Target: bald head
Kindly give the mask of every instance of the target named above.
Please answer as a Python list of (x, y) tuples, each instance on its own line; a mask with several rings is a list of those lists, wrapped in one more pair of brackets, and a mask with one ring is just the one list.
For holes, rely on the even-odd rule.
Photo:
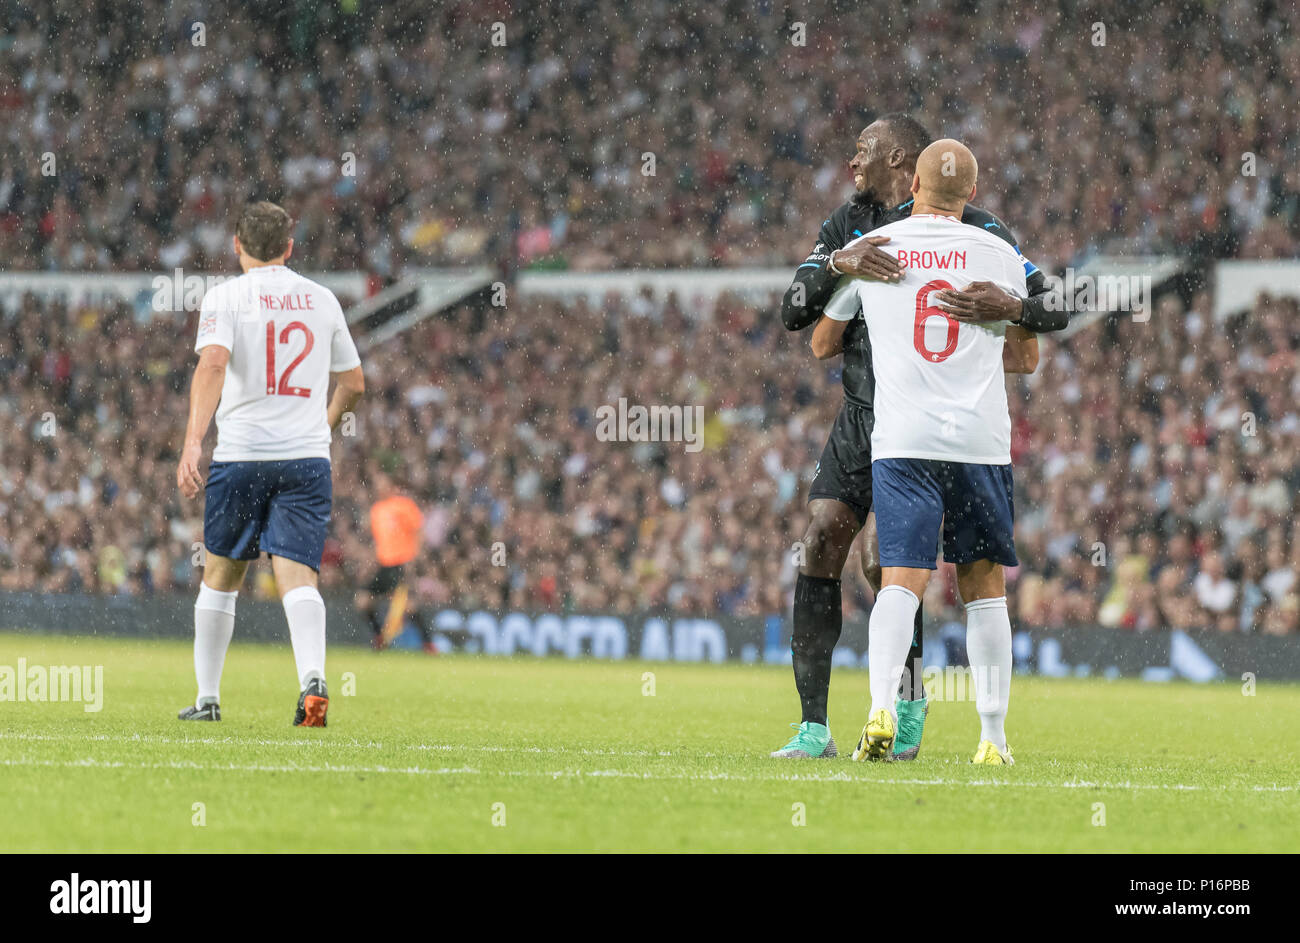
[(960, 211), (973, 196), (978, 172), (977, 162), (971, 151), (960, 142), (953, 139), (940, 139), (927, 146), (917, 158), (913, 190), (917, 205), (947, 211)]

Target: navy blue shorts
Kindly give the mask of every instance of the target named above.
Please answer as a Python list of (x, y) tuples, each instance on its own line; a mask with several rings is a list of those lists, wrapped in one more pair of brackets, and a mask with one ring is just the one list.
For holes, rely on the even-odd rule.
[(990, 465), (924, 459), (896, 458), (876, 460), (873, 464), (873, 487), (881, 566), (936, 569), (938, 538), (942, 525), (944, 561), (960, 565), (986, 559), (1012, 568), (1018, 564), (1014, 546), (1013, 482), (1011, 465)]
[(320, 457), (290, 460), (211, 462), (205, 493), (204, 540), (208, 552), (234, 560), (254, 560), (263, 552), (295, 561), (319, 570), (332, 504), (331, 461)]

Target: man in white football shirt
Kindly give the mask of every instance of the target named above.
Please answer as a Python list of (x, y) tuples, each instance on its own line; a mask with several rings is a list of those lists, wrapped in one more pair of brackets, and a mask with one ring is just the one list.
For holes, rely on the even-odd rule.
[[(288, 624), (301, 689), (294, 725), (326, 727), (328, 696), (325, 680), (325, 607), (316, 582), (332, 504), (330, 455), (331, 433), (364, 393), (363, 368), (334, 293), (285, 267), (293, 247), (289, 213), (273, 203), (249, 204), (238, 221), (233, 245), (244, 274), (210, 289), (202, 300), (196, 351), (200, 354), (191, 388), (189, 418), (176, 481), (187, 499), (205, 490), (204, 539), (207, 555), (195, 612), (195, 668), (199, 691), (195, 704), (178, 714), (182, 720), (220, 720), (219, 684), (227, 648), (233, 635), (236, 598), (249, 562), (263, 552), (269, 554)], [(218, 435), (206, 487), (199, 471), (203, 439), (215, 413)], [(331, 377), (336, 381), (333, 397), (326, 399)]]
[(912, 636), (914, 616), (935, 564), (941, 526), (945, 559), (956, 564), (959, 590), (967, 608), (968, 654), (975, 682), (982, 737), (973, 762), (1010, 765), (1013, 761), (1003, 730), (1011, 682), (1011, 635), (1003, 567), (1018, 565), (1014, 547), (1010, 430), (1004, 372), (1032, 372), (1037, 362), (1037, 341), (1033, 334), (1003, 322), (959, 323), (937, 308), (931, 295), (982, 280), (1021, 298), (1027, 294), (1024, 260), (1005, 240), (960, 223), (964, 205), (974, 197), (978, 163), (965, 145), (947, 138), (930, 144), (919, 156), (912, 188), (915, 200), (911, 216), (867, 234), (888, 237), (887, 250), (902, 263), (903, 278), (893, 283), (845, 278), (814, 331), (813, 348), (819, 358), (835, 354), (848, 321), (863, 316), (869, 333), (876, 384), (876, 420), (871, 439), (873, 485), (883, 583), (869, 620), (870, 712), (853, 759), (889, 759), (897, 725), (893, 705)]

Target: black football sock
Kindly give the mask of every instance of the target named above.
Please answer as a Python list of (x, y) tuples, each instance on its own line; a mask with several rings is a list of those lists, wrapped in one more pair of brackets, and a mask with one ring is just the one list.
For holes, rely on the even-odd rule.
[(925, 697), (923, 678), (923, 608), (918, 606), (914, 622), (914, 634), (906, 662), (907, 668), (904, 672), (900, 684), (899, 698), (906, 700), (919, 700)]
[(365, 614), (375, 636), (380, 636), (382, 633), (382, 623), (378, 615), (376, 607), (365, 610)]
[(416, 610), (412, 612), (412, 616), (420, 633), (423, 642), (427, 644), (432, 642), (432, 634), (428, 622), (420, 610)]
[(812, 577), (800, 574), (796, 581), (793, 620), (792, 648), (794, 676), (801, 703), (803, 721), (827, 725), (827, 703), (833, 651), (842, 631), (841, 581), (837, 579)]

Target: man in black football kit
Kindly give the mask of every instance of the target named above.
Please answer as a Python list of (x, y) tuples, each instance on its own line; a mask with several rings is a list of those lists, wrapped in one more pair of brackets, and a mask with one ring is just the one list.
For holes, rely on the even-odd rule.
[[(836, 748), (827, 726), (827, 703), (832, 654), (842, 629), (840, 577), (854, 539), (861, 531), (863, 572), (875, 591), (881, 587), (873, 518), (870, 438), (873, 424), (874, 377), (866, 324), (859, 319), (850, 322), (843, 336), (843, 382), (845, 399), (820, 459), (809, 494), (810, 521), (802, 543), (804, 557), (795, 588), (792, 647), (795, 680), (801, 701), (802, 721), (790, 742), (772, 756), (793, 758), (835, 756)], [(916, 158), (933, 139), (926, 129), (907, 114), (891, 114), (878, 119), (861, 132), (851, 164), (857, 193), (824, 222), (812, 252), (798, 268), (781, 306), (785, 328), (796, 332), (816, 323), (843, 275), (892, 281), (901, 277), (901, 267), (894, 257), (878, 247), (889, 237), (860, 238), (877, 228), (909, 216)], [(1050, 304), (1045, 276), (1028, 261), (1025, 266), (1030, 298), (1017, 299), (988, 282), (973, 283), (962, 290), (936, 293), (937, 305), (955, 320), (971, 323), (1005, 320), (1037, 333), (1061, 330), (1069, 321), (1062, 304)], [(921, 678), (922, 614), (918, 609), (912, 647), (900, 688), (899, 729), (894, 748), (894, 759), (914, 759), (918, 752), (927, 704)], [(967, 204), (961, 221), (997, 235), (1019, 250), (1013, 235), (995, 215)]]

